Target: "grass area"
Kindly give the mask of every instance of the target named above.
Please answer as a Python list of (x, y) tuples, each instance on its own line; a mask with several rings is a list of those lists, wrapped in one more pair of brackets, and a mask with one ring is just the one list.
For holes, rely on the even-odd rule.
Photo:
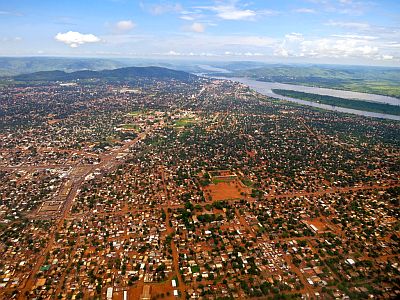
[(148, 143), (153, 146), (155, 147), (165, 144), (166, 140), (164, 138), (157, 136), (150, 138), (147, 139), (147, 143)]
[(191, 266), (191, 269), (192, 273), (199, 273), (200, 271), (200, 267), (196, 265), (197, 266)]
[(139, 126), (135, 124), (123, 124), (122, 123), (121, 128), (128, 130), (138, 131), (139, 130)]
[(129, 116), (136, 117), (142, 115), (149, 115), (153, 114), (154, 111), (150, 109), (142, 109), (138, 110), (132, 111), (126, 114)]
[(221, 183), (226, 182), (224, 183), (233, 182), (237, 177), (235, 176), (225, 176), (225, 178), (212, 178), (212, 182), (215, 184)]
[(226, 182), (225, 180), (219, 179), (214, 179), (216, 178), (212, 179), (212, 183), (215, 184)]
[(243, 184), (247, 186), (248, 187), (252, 187), (253, 185), (253, 183), (250, 179), (243, 177), (241, 180)]
[(127, 115), (133, 117), (144, 116), (155, 115), (157, 110), (149, 108), (145, 108), (141, 109), (142, 108), (138, 108), (135, 110), (131, 111), (127, 113)]
[(321, 95), (288, 90), (277, 89), (273, 89), (273, 92), (280, 95), (312, 102), (317, 102), (323, 104), (358, 110), (395, 115), (400, 115), (400, 106), (391, 105), (383, 103), (372, 102), (360, 100), (348, 99), (330, 96)]
[(138, 116), (143, 114), (145, 112), (140, 110), (138, 111), (133, 111), (128, 113), (129, 116)]
[(184, 127), (192, 125), (196, 122), (195, 121), (193, 118), (180, 118), (182, 119), (177, 120), (174, 125), (176, 127)]

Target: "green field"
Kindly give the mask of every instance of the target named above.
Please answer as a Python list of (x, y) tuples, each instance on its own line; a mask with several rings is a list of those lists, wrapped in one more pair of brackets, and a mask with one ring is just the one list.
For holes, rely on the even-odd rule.
[(226, 182), (225, 180), (219, 179), (214, 179), (216, 178), (212, 179), (212, 183), (215, 184)]
[(145, 113), (145, 112), (140, 110), (138, 111), (133, 111), (128, 113), (129, 116), (139, 116)]
[(196, 265), (192, 266), (191, 265), (191, 269), (192, 273), (199, 273), (200, 272), (200, 268)]
[(196, 122), (195, 121), (193, 118), (180, 118), (182, 119), (177, 120), (174, 125), (176, 127), (184, 127), (192, 125)]
[(330, 96), (321, 95), (288, 90), (276, 89), (271, 90), (276, 94), (287, 97), (295, 98), (307, 101), (316, 102), (329, 105), (358, 110), (374, 112), (387, 114), (394, 115), (400, 115), (400, 106), (391, 105), (383, 103), (372, 102), (360, 100), (348, 99)]
[(139, 126), (135, 124), (122, 124), (120, 127), (124, 129), (129, 130), (137, 131), (139, 130)]
[(246, 178), (243, 177), (241, 180), (243, 184), (247, 186), (248, 187), (252, 187), (253, 185), (253, 183), (250, 179)]

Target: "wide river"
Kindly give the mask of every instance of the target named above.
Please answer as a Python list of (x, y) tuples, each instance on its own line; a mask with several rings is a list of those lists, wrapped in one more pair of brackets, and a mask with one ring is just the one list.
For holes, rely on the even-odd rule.
[(332, 96), (350, 99), (356, 99), (390, 104), (400, 106), (400, 99), (386, 96), (365, 93), (361, 93), (348, 91), (314, 87), (286, 84), (271, 82), (263, 82), (245, 78), (239, 78), (235, 77), (231, 78), (215, 77), (214, 78), (230, 80), (242, 83), (248, 86), (252, 89), (264, 95), (301, 104), (333, 111), (349, 113), (359, 115), (400, 121), (400, 116), (365, 111), (346, 108), (328, 105), (279, 95), (272, 92), (272, 89), (284, 89), (316, 94)]

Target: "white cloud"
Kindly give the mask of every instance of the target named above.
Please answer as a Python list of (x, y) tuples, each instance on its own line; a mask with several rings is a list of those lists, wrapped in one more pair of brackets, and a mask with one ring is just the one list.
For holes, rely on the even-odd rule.
[(143, 1), (139, 3), (142, 9), (147, 11), (154, 15), (160, 15), (168, 13), (178, 13), (184, 10), (181, 4), (177, 3), (164, 3), (156, 4), (148, 6)]
[(330, 21), (324, 24), (324, 25), (337, 27), (353, 29), (361, 30), (365, 30), (370, 28), (370, 26), (368, 23), (352, 22), (334, 21)]
[(180, 16), (179, 18), (183, 20), (188, 21), (203, 20), (203, 21), (207, 19), (203, 14), (201, 14), (199, 10), (182, 10), (184, 11), (180, 11)]
[(171, 50), (167, 53), (165, 53), (165, 55), (172, 56), (181, 56), (182, 54), (178, 52)]
[(96, 36), (92, 34), (84, 34), (77, 32), (71, 31), (69, 31), (65, 33), (58, 33), (55, 37), (56, 40), (64, 43), (68, 45), (73, 48), (75, 48), (79, 46), (80, 45), (87, 43), (91, 43), (100, 42), (100, 39)]
[(253, 57), (260, 57), (265, 56), (265, 54), (256, 52), (232, 52), (228, 51), (222, 52), (178, 52), (173, 50), (169, 50), (171, 51), (160, 53), (152, 53), (152, 55), (172, 56), (191, 57), (197, 56), (198, 57), (227, 57), (227, 56), (239, 58), (237, 57), (244, 57), (248, 58)]
[(275, 49), (274, 54), (275, 56), (284, 57), (288, 57), (289, 55), (288, 49), (287, 51), (283, 46), (281, 47), (277, 47), (279, 48)]
[(208, 57), (217, 56), (216, 54), (208, 52), (194, 53), (195, 52), (185, 53), (177, 52), (173, 50), (171, 50), (165, 53), (153, 53), (153, 55), (171, 56), (204, 56)]
[(357, 40), (353, 39), (332, 39), (324, 38), (315, 40), (303, 41), (300, 46), (301, 47), (301, 51), (305, 56), (320, 57), (326, 57), (339, 58), (352, 57), (375, 58), (379, 53), (379, 48), (375, 45), (368, 44), (366, 41)]
[(204, 24), (195, 22), (196, 23), (194, 23), (190, 26), (190, 30), (194, 32), (201, 33), (205, 31), (205, 26)]
[(300, 41), (304, 40), (304, 38), (302, 34), (300, 33), (290, 33), (285, 35), (285, 39), (290, 42), (295, 41)]
[(361, 0), (308, 0), (308, 2), (311, 2), (318, 6), (318, 11), (324, 11), (330, 13), (335, 13), (353, 16), (357, 16), (362, 15), (371, 10), (377, 3), (373, 1)]
[(241, 10), (235, 9), (232, 7), (220, 7), (219, 6), (217, 15), (221, 18), (227, 20), (237, 20), (250, 19), (256, 16), (256, 12), (252, 10)]
[(18, 42), (22, 41), (22, 38), (20, 37), (14, 37), (12, 38), (8, 37), (4, 37), (0, 39), (2, 40), (0, 41), (7, 42)]
[(180, 18), (187, 21), (191, 21), (195, 20), (195, 18), (189, 15), (184, 15), (180, 16)]
[(225, 52), (231, 53), (235, 56), (251, 57), (258, 57), (261, 53), (264, 55), (271, 52), (276, 45), (277, 42), (274, 38), (263, 36), (231, 35), (211, 35), (206, 33), (198, 34), (187, 33), (185, 34), (178, 34), (173, 37), (161, 37), (157, 39), (153, 38), (139, 44), (144, 45), (143, 49), (151, 47), (157, 49), (157, 52), (164, 55), (167, 53), (172, 56), (175, 53), (169, 53), (171, 49), (176, 53), (183, 55), (196, 56), (212, 56), (219, 55), (226, 56)]
[(386, 60), (393, 60), (394, 58), (394, 56), (390, 55), (382, 55), (381, 59)]
[(317, 12), (313, 9), (307, 8), (299, 8), (292, 11), (298, 13), (311, 14), (315, 13)]
[(257, 16), (257, 12), (253, 10), (247, 9), (241, 9), (237, 7), (236, 7), (235, 3), (227, 3), (229, 4), (224, 4), (212, 6), (200, 6), (196, 8), (201, 9), (213, 11), (214, 11), (219, 18), (226, 20), (249, 20), (253, 19)]
[(0, 15), (4, 15), (13, 16), (21, 17), (22, 15), (21, 13), (9, 11), (0, 11)]
[(368, 36), (364, 40), (362, 36), (342, 35), (332, 36), (325, 38), (306, 39), (302, 35), (292, 33), (286, 35), (284, 39), (274, 52), (274, 55), (284, 57), (297, 57), (320, 58), (336, 58), (340, 59), (347, 58), (358, 58), (371, 59), (376, 60), (391, 56), (381, 48), (379, 43)]
[(396, 42), (388, 42), (386, 46), (390, 48), (400, 48), (400, 43)]
[(338, 62), (349, 61), (399, 61), (400, 57), (400, 53), (395, 47), (400, 44), (394, 42), (390, 42), (378, 35), (374, 36), (350, 33), (346, 34), (336, 34), (324, 37), (308, 37), (298, 33), (290, 33), (285, 35), (282, 39), (276, 41), (273, 51), (273, 55), (283, 58), (294, 59), (300, 58), (301, 59), (328, 61), (337, 60)]
[(356, 39), (363, 40), (374, 40), (378, 39), (378, 37), (372, 36), (363, 35), (351, 34), (335, 34), (331, 36), (333, 37), (344, 38)]
[(264, 55), (260, 53), (247, 52), (243, 54), (245, 55), (243, 56), (251, 56), (249, 57), (254, 56), (260, 56)]
[(115, 26), (118, 31), (121, 32), (125, 32), (133, 29), (136, 25), (132, 20), (122, 20), (118, 22), (117, 22)]
[(257, 36), (237, 36), (239, 37), (232, 36), (234, 37), (226, 38), (226, 39), (230, 41), (231, 44), (235, 45), (244, 45), (260, 47), (267, 47), (273, 45), (275, 42), (275, 40), (271, 38), (267, 37)]

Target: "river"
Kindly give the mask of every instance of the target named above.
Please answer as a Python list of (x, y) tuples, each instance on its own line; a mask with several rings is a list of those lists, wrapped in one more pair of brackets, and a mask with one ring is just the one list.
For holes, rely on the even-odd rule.
[(390, 104), (400, 106), (400, 99), (392, 97), (365, 93), (361, 93), (341, 90), (330, 89), (326, 88), (312, 87), (272, 82), (263, 82), (245, 78), (231, 77), (233, 78), (215, 77), (213, 78), (229, 80), (239, 82), (248, 86), (252, 89), (264, 95), (305, 105), (324, 109), (334, 111), (348, 113), (370, 117), (380, 118), (400, 121), (400, 116), (366, 111), (352, 109), (334, 106), (308, 101), (283, 96), (273, 93), (271, 89), (284, 89), (316, 94), (332, 96), (350, 99), (356, 99)]

